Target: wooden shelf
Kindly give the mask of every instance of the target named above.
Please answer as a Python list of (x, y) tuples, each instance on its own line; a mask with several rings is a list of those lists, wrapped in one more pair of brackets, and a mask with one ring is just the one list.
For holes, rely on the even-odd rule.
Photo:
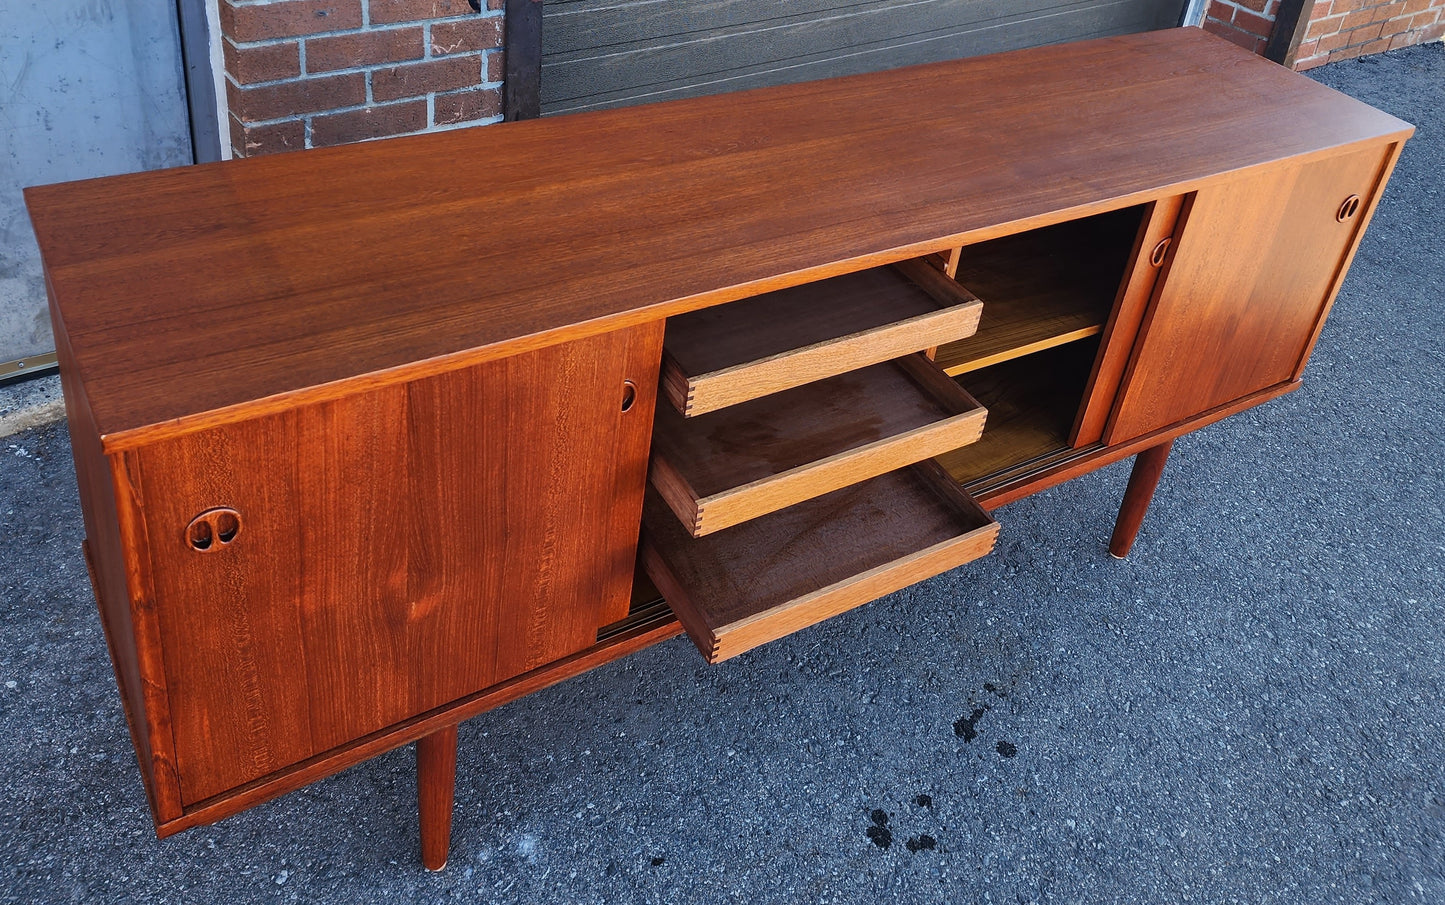
[(1099, 334), (1105, 325), (1119, 289), (1143, 210), (1137, 206), (962, 248), (956, 279), (985, 303), (981, 321), (974, 336), (939, 347), (935, 361), (951, 376), (987, 368), (1008, 360)]
[(708, 661), (718, 662), (986, 554), (994, 544), (999, 526), (931, 460), (876, 477), (702, 538), (691, 538), (658, 494), (650, 490), (645, 501), (642, 564)]
[(970, 335), (976, 329), (982, 305), (968, 291), (919, 259), (781, 290), (668, 319), (662, 367), (662, 392), (678, 411), (690, 417), (932, 347)]
[(808, 384), (693, 418), (685, 418), (659, 399), (654, 425), (651, 482), (693, 536), (701, 536), (976, 441), (981, 433), (987, 413), (976, 400), (922, 355), (916, 354)]
[(974, 444), (937, 456), (937, 461), (964, 487), (975, 494), (995, 477), (1016, 468), (1068, 450), (1068, 440), (1098, 343), (1086, 341), (1025, 358), (1016, 359), (957, 378), (990, 412), (982, 437)]

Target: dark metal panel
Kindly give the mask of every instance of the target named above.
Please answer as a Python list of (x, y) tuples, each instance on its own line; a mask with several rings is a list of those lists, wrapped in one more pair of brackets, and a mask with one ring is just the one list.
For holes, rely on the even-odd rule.
[(1304, 36), (1307, 25), (1311, 20), (1315, 0), (1282, 0), (1277, 13), (1272, 31), (1263, 55), (1270, 60), (1292, 68), (1296, 60), (1298, 48)]
[(542, 29), (542, 0), (505, 0), (504, 45), (506, 49), (503, 94), (503, 117), (506, 122), (534, 118), (540, 115), (540, 105), (538, 76), (541, 64), (540, 57), (543, 48)]
[(193, 160), (197, 163), (213, 162), (221, 159), (222, 153), (220, 124), (217, 117), (217, 104), (215, 74), (212, 67), (211, 40), (205, 4), (207, 0), (177, 0), (180, 46), (188, 108)]
[(548, 0), (544, 9), (541, 110), (556, 113), (675, 98), (868, 71), (1057, 42), (1170, 27), (1177, 23), (1183, 0), (851, 0), (583, 0)]

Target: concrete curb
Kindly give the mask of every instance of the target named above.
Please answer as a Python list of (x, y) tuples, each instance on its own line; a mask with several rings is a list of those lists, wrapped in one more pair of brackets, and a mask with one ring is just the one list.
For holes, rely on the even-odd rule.
[(58, 375), (49, 375), (44, 377), (34, 378), (6, 386), (0, 386), (0, 439), (29, 429), (46, 425), (62, 420), (65, 414), (60, 382)]

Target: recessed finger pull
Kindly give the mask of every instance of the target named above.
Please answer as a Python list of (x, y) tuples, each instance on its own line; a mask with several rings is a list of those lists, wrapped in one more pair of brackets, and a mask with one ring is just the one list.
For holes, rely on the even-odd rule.
[(1337, 220), (1340, 222), (1345, 222), (1351, 219), (1357, 214), (1361, 204), (1360, 196), (1352, 194), (1343, 201), (1337, 213)]
[(200, 552), (214, 552), (224, 548), (233, 542), (241, 531), (241, 517), (239, 512), (233, 509), (223, 507), (210, 509), (196, 516), (188, 525), (185, 533), (186, 541), (193, 550)]
[(636, 385), (630, 380), (624, 380), (623, 395), (622, 393), (621, 411), (625, 413), (632, 408), (636, 400)]
[(1154, 248), (1150, 256), (1150, 263), (1155, 267), (1159, 267), (1163, 264), (1169, 249), (1172, 242), (1172, 238), (1166, 237), (1159, 242)]

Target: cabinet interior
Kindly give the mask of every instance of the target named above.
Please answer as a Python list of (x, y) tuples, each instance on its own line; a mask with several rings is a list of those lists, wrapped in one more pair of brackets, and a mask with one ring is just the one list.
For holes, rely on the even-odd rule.
[(977, 442), (937, 457), (953, 477), (974, 495), (1056, 455), (1070, 451), (1069, 438), (1099, 346), (1097, 334), (1076, 341), (1012, 359), (954, 378), (988, 410), (982, 437)]
[(1133, 258), (1147, 207), (1138, 205), (963, 247), (956, 257), (957, 280), (984, 303), (979, 328), (973, 336), (938, 348), (935, 361), (989, 411), (981, 440), (939, 457), (940, 463), (969, 491), (976, 494), (1070, 452), (1070, 435), (1084, 401), (1103, 333), (1114, 311)]

